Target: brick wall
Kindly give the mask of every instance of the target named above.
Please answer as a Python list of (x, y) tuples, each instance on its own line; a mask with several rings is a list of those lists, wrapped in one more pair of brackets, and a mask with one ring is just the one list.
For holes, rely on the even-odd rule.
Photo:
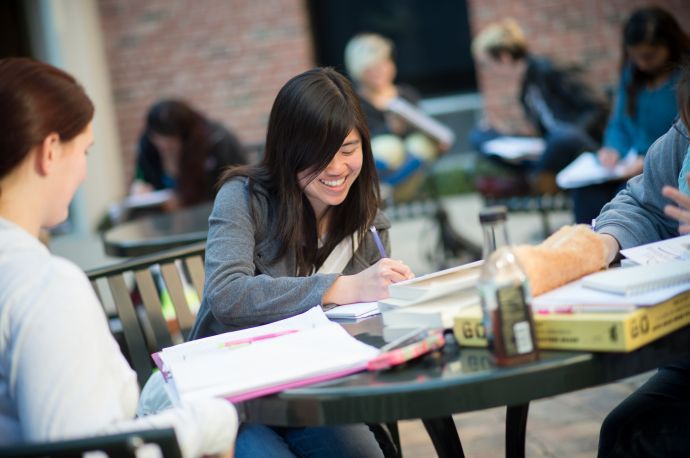
[(245, 144), (263, 141), (269, 111), (278, 89), (292, 76), (313, 66), (313, 54), (305, 2), (301, 0), (98, 0), (111, 75), (127, 181), (132, 177), (136, 140), (143, 126), (143, 120), (148, 107), (162, 97), (184, 98), (209, 117), (223, 122), (235, 132)]
[[(532, 52), (537, 55), (545, 55), (562, 61), (580, 64), (588, 73), (588, 77), (600, 87), (615, 85), (618, 79), (621, 47), (620, 42), (622, 24), (631, 11), (639, 7), (649, 5), (649, 1), (633, 0), (468, 0), (472, 36), (488, 23), (510, 15), (523, 27)], [(477, 66), (479, 86), (483, 96), (487, 116), (491, 122), (497, 122), (521, 130), (529, 130), (522, 119), (522, 111), (517, 101), (518, 83), (493, 76), (481, 66)], [(682, 26), (690, 33), (690, 3), (686, 0), (666, 0), (653, 2), (671, 11)]]
[[(114, 93), (126, 180), (132, 176), (136, 139), (142, 128), (144, 115), (151, 104), (162, 97), (178, 97), (186, 99), (211, 118), (222, 121), (236, 132), (244, 143), (255, 143), (263, 140), (269, 110), (276, 93), (288, 78), (314, 65), (313, 51), (305, 0), (98, 0)], [(601, 87), (615, 85), (620, 57), (620, 27), (630, 10), (649, 3), (639, 0), (468, 0), (473, 35), (487, 23), (511, 15), (523, 26), (533, 52), (584, 65), (591, 79)], [(517, 101), (517, 83), (494, 77), (478, 66), (478, 78), (488, 116), (518, 129), (526, 129)], [(665, 0), (656, 2), (673, 12), (682, 24), (690, 24), (690, 3), (685, 0)]]

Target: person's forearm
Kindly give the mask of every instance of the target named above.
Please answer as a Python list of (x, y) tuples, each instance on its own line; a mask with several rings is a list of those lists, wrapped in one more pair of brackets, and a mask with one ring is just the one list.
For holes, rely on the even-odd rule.
[(323, 304), (345, 304), (358, 302), (358, 296), (357, 298), (358, 289), (354, 283), (353, 276), (342, 275), (338, 277), (328, 290), (324, 293), (322, 301)]

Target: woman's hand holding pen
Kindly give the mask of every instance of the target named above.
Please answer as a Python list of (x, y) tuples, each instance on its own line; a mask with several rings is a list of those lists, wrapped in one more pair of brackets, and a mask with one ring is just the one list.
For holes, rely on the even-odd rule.
[(388, 297), (388, 288), (390, 284), (413, 278), (415, 274), (401, 261), (388, 258), (382, 258), (375, 264), (355, 275), (340, 276), (326, 292), (321, 303), (349, 304), (348, 303), (376, 301)]
[(360, 295), (359, 302), (376, 301), (388, 297), (388, 285), (413, 278), (414, 275), (407, 265), (401, 261), (388, 258), (382, 258), (375, 264), (353, 276), (355, 277), (358, 284), (357, 289)]
[[(664, 196), (673, 200), (678, 204), (678, 206), (668, 205), (665, 206), (664, 211), (666, 215), (679, 221), (679, 234), (686, 234), (690, 233), (690, 195), (687, 195), (681, 192), (676, 188), (669, 186), (663, 186), (662, 193)], [(690, 186), (690, 173), (686, 177)]]

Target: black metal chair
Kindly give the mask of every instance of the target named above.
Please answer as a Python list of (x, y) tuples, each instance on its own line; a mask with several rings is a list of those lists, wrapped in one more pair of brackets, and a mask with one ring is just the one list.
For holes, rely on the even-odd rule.
[(47, 443), (19, 444), (0, 448), (0, 458), (51, 458), (80, 457), (89, 452), (100, 452), (110, 457), (135, 457), (140, 456), (139, 452), (148, 447), (155, 446), (160, 450), (160, 456), (175, 458), (181, 458), (181, 454), (173, 428), (166, 429), (154, 429), (92, 437), (81, 439), (67, 440)]
[[(130, 364), (137, 374), (139, 383), (142, 388), (152, 371), (152, 361), (150, 353), (184, 340), (194, 322), (194, 314), (190, 308), (185, 289), (191, 288), (199, 299), (202, 295), (204, 276), (203, 258), (205, 251), (205, 242), (126, 261), (109, 267), (88, 271), (87, 275), (105, 308), (109, 318), (111, 328)], [(151, 444), (158, 446), (163, 457), (182, 457), (174, 430), (170, 429), (155, 429), (36, 444), (18, 444), (0, 448), (0, 457), (76, 457), (90, 451), (99, 451), (113, 457), (135, 457), (142, 447)], [(171, 323), (164, 318), (160, 298), (163, 291), (169, 296), (175, 312), (175, 319)]]
[[(205, 241), (191, 245), (136, 258), (103, 268), (88, 271), (87, 275), (110, 317), (111, 328), (133, 368), (137, 373), (139, 382), (142, 387), (152, 372), (151, 353), (186, 340), (195, 320), (195, 311), (190, 307), (189, 292), (199, 300), (203, 295)], [(175, 317), (167, 320), (164, 315), (160, 296), (169, 297)]]

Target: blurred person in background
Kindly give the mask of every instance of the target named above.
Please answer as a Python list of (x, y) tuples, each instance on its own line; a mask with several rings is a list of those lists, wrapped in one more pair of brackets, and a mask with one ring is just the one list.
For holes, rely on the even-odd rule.
[(248, 162), (247, 155), (236, 136), (220, 123), (209, 120), (185, 102), (180, 100), (161, 100), (152, 106), (147, 114), (145, 128), (139, 139), (135, 176), (130, 193), (135, 194), (171, 188), (175, 195), (163, 205), (163, 210), (171, 210), (213, 200), (218, 180), (225, 168), (232, 165), (242, 165)]
[[(573, 67), (566, 68), (547, 58), (531, 54), (522, 28), (510, 17), (486, 26), (473, 40), (472, 49), (474, 56), (491, 71), (506, 78), (519, 78), (521, 87), (519, 98), (525, 117), (537, 135), (543, 137), (545, 144), (544, 152), (536, 162), (513, 167), (509, 164), (502, 164), (516, 176), (512, 177), (524, 191), (526, 186), (539, 193), (556, 193), (555, 175), (584, 151), (597, 149), (607, 114), (607, 105), (601, 95), (584, 81), (579, 71)], [(471, 142), (477, 151), (484, 152), (483, 146), (486, 142), (504, 136), (512, 136), (516, 133), (501, 131), (483, 120), (471, 134)], [(529, 185), (520, 179), (528, 178), (520, 174), (529, 174)]]
[[(604, 135), (603, 147), (598, 150), (598, 157), (602, 165), (612, 168), (631, 155), (637, 156), (626, 162), (624, 175), (629, 178), (642, 172), (644, 157), (651, 144), (669, 129), (677, 115), (676, 92), (680, 62), (690, 53), (690, 39), (670, 13), (658, 7), (653, 6), (639, 9), (633, 12), (622, 28), (622, 52), (621, 75), (615, 98), (615, 104)], [(572, 192), (576, 223), (588, 223), (597, 216), (604, 205), (614, 197), (624, 184), (620, 180), (603, 184), (574, 189)]]
[[(355, 84), (371, 134), (371, 144), (377, 168), (381, 182), (393, 187), (393, 201), (408, 200), (415, 196), (425, 177), (422, 166), (450, 148), (450, 144), (440, 143), (393, 111), (390, 104), (395, 100), (401, 99), (416, 107), (421, 97), (415, 89), (407, 85), (395, 83), (397, 69), (393, 58), (394, 48), (392, 41), (380, 35), (372, 33), (362, 33), (353, 37), (345, 47), (345, 63), (348, 73)], [(422, 116), (428, 116), (419, 111)]]

